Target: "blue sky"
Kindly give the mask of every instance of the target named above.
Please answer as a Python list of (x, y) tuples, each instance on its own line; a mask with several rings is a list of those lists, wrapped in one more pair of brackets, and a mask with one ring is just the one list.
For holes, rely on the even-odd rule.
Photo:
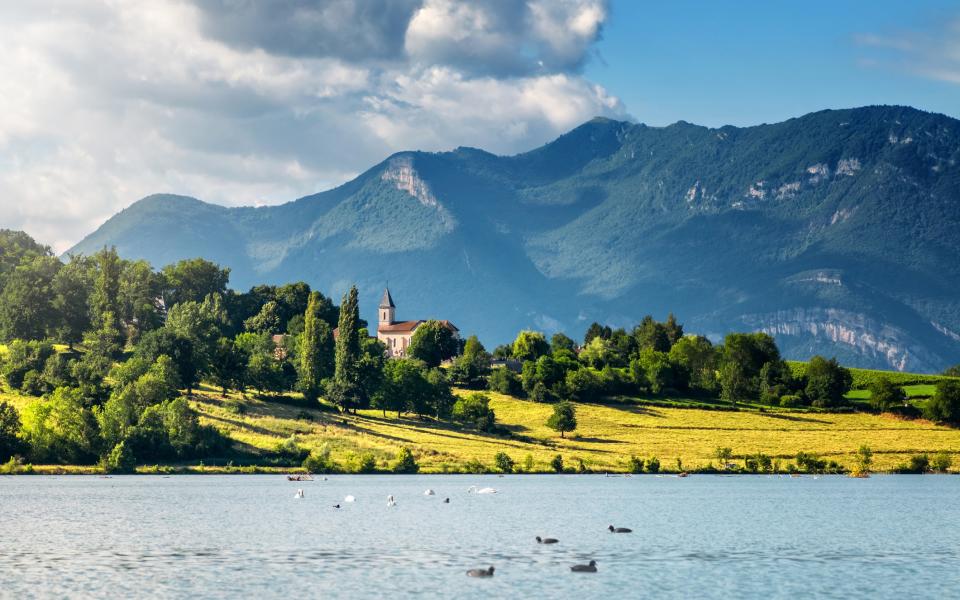
[(0, 227), (22, 229), (62, 252), (120, 210), (152, 193), (176, 193), (227, 206), (278, 204), (339, 185), (401, 150), (442, 151), (469, 145), (504, 155), (533, 149), (597, 115), (663, 125), (682, 120), (712, 126), (774, 122), (822, 109), (894, 102), (960, 117), (960, 0), (783, 1), (499, 0), (298, 0), (294, 2), (236, 2), (232, 0), (152, 0), (145, 2), (46, 0), (42, 2), (0, 2), (0, 38), (5, 42), (0, 66)]
[[(614, 0), (594, 57), (588, 64), (584, 74), (619, 97), (632, 117), (651, 125), (663, 125), (682, 120), (710, 126), (745, 125), (777, 121), (821, 109), (877, 104), (904, 104), (960, 117), (960, 83), (929, 78), (915, 72), (922, 66), (911, 63), (901, 50), (936, 42), (960, 16), (960, 2), (923, 0), (818, 1), (683, 1), (657, 2)], [(954, 53), (954, 68), (960, 60)]]

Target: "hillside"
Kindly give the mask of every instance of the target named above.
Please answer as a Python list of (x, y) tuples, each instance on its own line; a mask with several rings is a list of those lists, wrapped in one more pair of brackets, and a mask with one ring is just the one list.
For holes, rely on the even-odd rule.
[[(447, 424), (406, 416), (400, 419), (371, 410), (355, 416), (296, 405), (235, 396), (224, 399), (216, 392), (202, 389), (190, 403), (200, 414), (203, 422), (215, 425), (232, 439), (239, 454), (235, 465), (267, 464), (276, 459), (278, 446), (292, 437), (304, 450), (328, 446), (335, 461), (347, 468), (358, 455), (370, 452), (377, 460), (378, 468), (387, 468), (401, 446), (412, 449), (423, 472), (464, 472), (473, 459), (492, 471), (495, 453), (505, 450), (520, 466), (530, 454), (535, 472), (551, 472), (550, 460), (560, 453), (568, 467), (578, 468), (580, 459), (590, 471), (626, 472), (631, 455), (643, 458), (658, 457), (666, 471), (675, 470), (678, 457), (686, 469), (695, 469), (716, 463), (716, 447), (731, 447), (735, 463), (742, 464), (742, 457), (760, 452), (780, 461), (784, 470), (800, 451), (814, 453), (850, 468), (859, 445), (868, 444), (873, 451), (876, 470), (888, 471), (917, 453), (960, 453), (960, 430), (932, 424), (922, 420), (902, 420), (888, 415), (742, 411), (736, 412), (666, 407), (586, 404), (578, 406), (578, 430), (564, 440), (543, 425), (552, 407), (490, 393), (498, 422), (512, 433), (510, 438), (460, 430)], [(7, 394), (4, 398), (21, 408), (32, 399)], [(207, 461), (207, 469), (223, 469), (227, 461)], [(38, 471), (57, 470), (61, 467), (37, 467)]]
[(713, 129), (681, 122), (662, 128), (596, 118), (535, 151), (505, 158), (467, 147), (444, 153), (406, 152), (394, 155), (341, 187), (276, 207), (224, 208), (181, 196), (153, 195), (120, 212), (70, 251), (88, 253), (112, 244), (126, 257), (147, 259), (157, 266), (198, 255), (231, 267), (233, 287), (301, 280), (338, 296), (352, 281), (359, 284), (364, 317), (371, 318), (379, 292), (388, 281), (403, 318), (446, 317), (491, 345), (510, 339), (518, 329), (564, 330), (578, 336), (592, 320), (629, 327), (646, 314), (676, 313), (689, 331), (718, 337), (731, 330), (758, 329), (773, 333), (787, 357), (806, 360), (813, 353), (834, 355), (849, 365), (929, 372), (960, 362), (960, 235), (960, 121), (906, 107), (867, 107), (814, 113), (777, 124)]

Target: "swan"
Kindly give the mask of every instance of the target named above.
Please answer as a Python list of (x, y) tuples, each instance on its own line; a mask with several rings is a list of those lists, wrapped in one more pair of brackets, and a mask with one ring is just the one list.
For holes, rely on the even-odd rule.
[(592, 560), (587, 564), (581, 564), (575, 565), (570, 567), (571, 571), (576, 572), (597, 572), (596, 561)]
[(623, 527), (615, 527), (611, 524), (608, 528), (609, 531), (613, 533), (631, 533), (632, 529), (627, 528)]
[(487, 569), (471, 569), (466, 572), (468, 576), (473, 577), (492, 577), (494, 573), (494, 568), (495, 567), (491, 566)]
[(496, 489), (489, 487), (479, 488), (479, 489), (475, 486), (470, 486), (467, 491), (471, 493), (484, 494), (493, 494), (498, 493)]
[(344, 499), (344, 501), (350, 503), (355, 502), (356, 498), (352, 495), (347, 495)]
[(390, 507), (396, 506), (396, 502), (393, 495), (392, 494), (387, 496), (387, 506)]
[(435, 494), (434, 490), (430, 489), (428, 489), (424, 491), (424, 495), (426, 496), (430, 496), (435, 495)]
[(541, 538), (540, 536), (536, 536), (536, 541), (541, 544), (553, 544), (558, 543), (559, 540), (558, 540), (554, 538)]
[(295, 495), (295, 498), (304, 498), (304, 494), (303, 489), (298, 489)]

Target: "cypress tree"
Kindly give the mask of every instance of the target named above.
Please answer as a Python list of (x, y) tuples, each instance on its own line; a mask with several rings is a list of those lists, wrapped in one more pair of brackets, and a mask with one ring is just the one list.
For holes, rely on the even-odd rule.
[(335, 368), (333, 384), (328, 391), (334, 401), (344, 410), (355, 409), (360, 392), (359, 385), (359, 364), (360, 355), (358, 294), (356, 286), (352, 286), (349, 292), (344, 295), (340, 308), (338, 331), (335, 348)]
[(323, 320), (322, 309), (322, 296), (317, 292), (312, 292), (309, 297), (304, 319), (304, 329), (300, 339), (298, 358), (299, 382), (301, 391), (308, 400), (315, 401), (320, 394), (322, 381), (330, 376), (333, 372), (333, 348), (331, 331), (327, 323)]

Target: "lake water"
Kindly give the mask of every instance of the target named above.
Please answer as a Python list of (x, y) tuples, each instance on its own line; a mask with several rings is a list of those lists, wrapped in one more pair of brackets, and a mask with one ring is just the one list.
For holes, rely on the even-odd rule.
[[(332, 476), (326, 481), (288, 483), (283, 476), (232, 476), (0, 477), (0, 597), (301, 598), (417, 597), (590, 598), (608, 597), (707, 598), (946, 598), (960, 595), (960, 476), (877, 476), (863, 481), (840, 477), (720, 476), (663, 477), (545, 476)], [(467, 568), (496, 566), (495, 577), (485, 580), (465, 577)], [(568, 566), (595, 559), (597, 574), (571, 573)], [(497, 495), (468, 494), (470, 485), (495, 487)], [(633, 528), (633, 534), (610, 534), (608, 524)], [(536, 535), (560, 538), (557, 545), (537, 545)], [(387, 494), (395, 496), (398, 506), (387, 507)], [(342, 502), (347, 494), (357, 497), (353, 504)], [(293, 497), (301, 487), (306, 497)]]

